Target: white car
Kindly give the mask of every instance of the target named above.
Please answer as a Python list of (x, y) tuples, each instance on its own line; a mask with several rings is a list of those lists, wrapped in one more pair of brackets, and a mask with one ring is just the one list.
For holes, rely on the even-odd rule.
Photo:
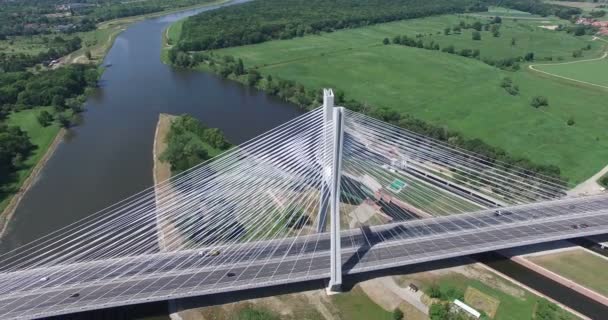
[(38, 281), (43, 282), (45, 282), (49, 280), (49, 277), (43, 277)]

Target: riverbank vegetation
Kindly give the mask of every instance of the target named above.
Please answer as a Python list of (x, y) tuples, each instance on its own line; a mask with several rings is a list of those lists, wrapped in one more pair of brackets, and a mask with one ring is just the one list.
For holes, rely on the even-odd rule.
[(230, 148), (231, 144), (227, 141), (222, 132), (216, 128), (207, 128), (197, 120), (191, 116), (187, 115), (177, 116), (172, 122), (170, 130), (166, 137), (167, 147), (160, 157), (161, 161), (170, 162), (172, 173), (176, 174), (193, 167), (217, 155)]
[(36, 164), (42, 157), (59, 131), (59, 127), (70, 127), (73, 116), (82, 111), (82, 105), (89, 90), (96, 86), (99, 74), (96, 67), (84, 65), (74, 65), (68, 67), (36, 73), (24, 72), (0, 73), (0, 205), (0, 209), (4, 209), (12, 195), (19, 191), (20, 187)]
[[(602, 43), (591, 41), (591, 36), (568, 33), (570, 22), (553, 17), (545, 18), (565, 26), (559, 31), (540, 28), (548, 21), (529, 19), (525, 20), (499, 19), (494, 16), (450, 15), (407, 20), (304, 36), (286, 40), (275, 40), (257, 44), (197, 52), (181, 51), (179, 45), (169, 52), (168, 59), (172, 64), (212, 72), (264, 90), (305, 108), (313, 108), (321, 104), (321, 87), (336, 88), (338, 104), (483, 155), (491, 162), (498, 161), (527, 169), (528, 173), (567, 179), (571, 183), (582, 181), (604, 166), (608, 153), (608, 137), (597, 119), (608, 117), (606, 110), (602, 108), (606, 93), (587, 87), (576, 87), (542, 77), (519, 66), (542, 60), (577, 60), (571, 53), (580, 49), (585, 57), (599, 56), (603, 48)], [(202, 27), (200, 21), (206, 14), (184, 21), (179, 44), (192, 38), (187, 34)], [(552, 105), (540, 108), (529, 108), (535, 96), (545, 96)], [(398, 38), (414, 45), (392, 44)], [(481, 40), (473, 40), (472, 32), (481, 33)], [(519, 1), (506, 2), (514, 8), (520, 5)], [(505, 86), (505, 78), (509, 79), (510, 85)], [(390, 39), (385, 46), (382, 39)], [(232, 11), (221, 11), (228, 16)]]

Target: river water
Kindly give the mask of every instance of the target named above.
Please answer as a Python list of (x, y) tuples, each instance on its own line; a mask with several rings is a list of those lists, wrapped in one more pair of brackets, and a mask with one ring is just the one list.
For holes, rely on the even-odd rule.
[(28, 192), (18, 208), (0, 247), (0, 252), (29, 242), (91, 214), (152, 185), (152, 151), (155, 128), (159, 113), (191, 114), (209, 126), (222, 129), (230, 141), (238, 144), (301, 114), (296, 107), (261, 92), (209, 74), (184, 70), (176, 70), (160, 62), (161, 35), (167, 26), (173, 22), (212, 7), (172, 14), (134, 24), (118, 36), (104, 63), (111, 64), (101, 78), (101, 88), (87, 101), (81, 124), (73, 128), (67, 138), (58, 148), (44, 169), (39, 180)]
[[(0, 253), (16, 248), (89, 215), (152, 185), (152, 151), (154, 132), (159, 113), (191, 114), (209, 126), (222, 129), (230, 141), (238, 144), (299, 115), (303, 112), (292, 105), (258, 91), (210, 74), (174, 69), (161, 63), (160, 58), (162, 32), (173, 22), (199, 12), (216, 8), (208, 7), (173, 14), (136, 23), (119, 35), (104, 62), (111, 65), (101, 77), (100, 88), (88, 99), (81, 123), (71, 130), (47, 164), (37, 182), (28, 192), (17, 209), (7, 231), (0, 244)], [(580, 295), (572, 296), (565, 287), (562, 292), (553, 292), (553, 287), (535, 279), (539, 276), (525, 269), (501, 268), (504, 273), (528, 276), (518, 278), (523, 282), (545, 293), (577, 299), (557, 299), (580, 311), (591, 306), (593, 318), (605, 309)], [(166, 318), (166, 305), (157, 304), (148, 306), (105, 310), (97, 315), (105, 319), (147, 317), (154, 315)], [(225, 5), (245, 2), (245, 0), (236, 0)], [(576, 303), (578, 299), (583, 299), (585, 303)], [(79, 318), (90, 318), (90, 313)]]

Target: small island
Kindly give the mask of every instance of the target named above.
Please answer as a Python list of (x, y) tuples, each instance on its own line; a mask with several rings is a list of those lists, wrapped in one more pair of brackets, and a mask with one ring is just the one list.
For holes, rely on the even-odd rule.
[[(170, 198), (171, 188), (159, 188), (166, 185), (165, 182), (169, 181), (171, 177), (189, 169), (228, 150), (232, 146), (224, 136), (223, 132), (216, 128), (208, 128), (192, 116), (186, 115), (177, 116), (166, 114), (160, 114), (155, 133), (153, 152), (154, 162), (153, 173), (156, 190), (157, 207), (163, 207), (163, 199)], [(157, 216), (159, 248), (164, 251), (170, 251), (178, 248), (187, 240), (175, 237), (178, 233), (174, 232), (176, 227), (171, 218)], [(173, 235), (170, 240), (164, 236), (169, 234)], [(165, 212), (163, 209), (158, 212)]]

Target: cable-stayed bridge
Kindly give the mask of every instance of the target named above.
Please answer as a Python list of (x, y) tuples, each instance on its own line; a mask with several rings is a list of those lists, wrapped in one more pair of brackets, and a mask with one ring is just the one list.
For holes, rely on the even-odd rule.
[(0, 314), (1, 318), (34, 318), (132, 304), (231, 291), (318, 279), (329, 279), (329, 289), (338, 290), (345, 275), (567, 238), (608, 233), (608, 196), (565, 198), (566, 183), (490, 159), (333, 105), (333, 92), (325, 90), (324, 105), (168, 180), (31, 243), (0, 256)]

